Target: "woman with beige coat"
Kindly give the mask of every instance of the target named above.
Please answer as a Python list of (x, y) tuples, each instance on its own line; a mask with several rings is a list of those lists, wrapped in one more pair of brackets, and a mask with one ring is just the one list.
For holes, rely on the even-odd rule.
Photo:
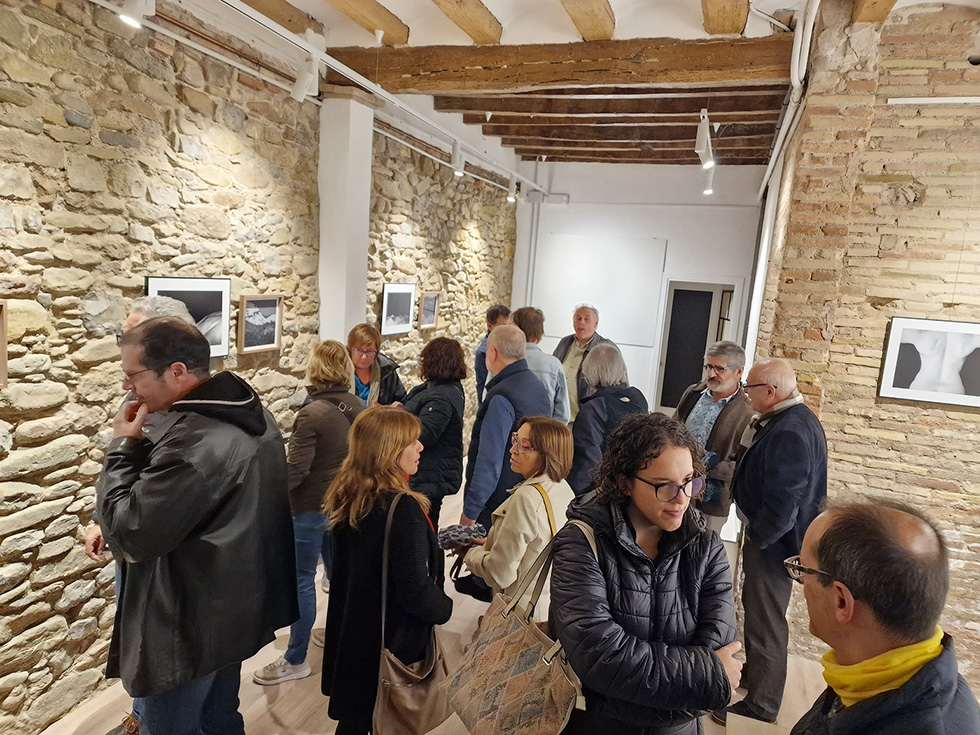
[[(477, 544), (466, 553), (464, 562), (472, 573), (483, 578), (495, 593), (513, 594), (520, 580), (559, 528), (564, 524), (566, 508), (575, 495), (565, 479), (572, 464), (573, 446), (571, 431), (564, 424), (551, 418), (537, 416), (524, 418), (512, 438), (510, 468), (527, 479), (510, 491), (510, 497), (494, 511), (492, 527), (486, 539), (475, 539)], [(535, 608), (534, 621), (539, 622), (547, 620), (549, 601), (549, 586), (547, 582)], [(520, 604), (526, 604), (530, 597), (529, 590)]]

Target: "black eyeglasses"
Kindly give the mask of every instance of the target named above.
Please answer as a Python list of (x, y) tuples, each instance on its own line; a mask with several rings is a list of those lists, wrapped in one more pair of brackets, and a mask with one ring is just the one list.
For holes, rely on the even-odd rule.
[(681, 491), (690, 498), (695, 498), (699, 496), (704, 489), (705, 483), (705, 476), (700, 476), (691, 478), (681, 485), (674, 483), (654, 483), (634, 474), (633, 479), (637, 480), (655, 489), (657, 499), (663, 502), (672, 502)]
[(121, 328), (116, 328), (115, 333), (115, 340), (117, 345), (119, 345), (123, 336), (124, 332)]
[(746, 390), (765, 386), (765, 387), (769, 387), (770, 384), (762, 383), (758, 383), (760, 384), (748, 384), (744, 386), (745, 391)]
[(734, 368), (724, 366), (726, 367), (708, 364), (704, 364), (703, 369), (705, 373), (723, 373)]
[(824, 571), (807, 567), (800, 564), (800, 555), (795, 555), (784, 560), (784, 565), (790, 577), (795, 581), (802, 584), (802, 576), (805, 574), (812, 574), (823, 575), (833, 580), (833, 576)]

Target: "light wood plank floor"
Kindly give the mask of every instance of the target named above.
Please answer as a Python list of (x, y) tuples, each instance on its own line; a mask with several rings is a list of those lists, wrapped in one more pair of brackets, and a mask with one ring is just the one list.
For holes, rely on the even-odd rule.
[[(254, 684), (251, 677), (255, 670), (275, 660), (284, 653), (288, 640), (288, 628), (278, 632), (277, 639), (243, 664), (242, 683), (240, 696), (242, 712), (249, 735), (333, 735), (337, 723), (327, 717), (327, 700), (320, 692), (320, 677), (322, 650), (311, 645), (309, 659), (314, 673), (309, 677), (269, 687)], [(818, 663), (791, 657), (783, 706), (776, 726), (766, 726), (754, 721), (733, 717), (729, 722), (728, 735), (785, 735), (825, 687)], [(117, 680), (113, 685), (87, 700), (45, 730), (41, 735), (103, 735), (119, 724), (132, 702)], [(442, 630), (447, 659), (450, 667), (461, 657), (464, 646), (472, 640), (479, 616), (485, 611), (486, 605), (455, 593), (450, 584), (446, 586), (454, 600), (453, 618)], [(462, 499), (460, 494), (446, 499), (442, 512), (442, 525), (453, 523), (461, 511)], [(468, 735), (459, 718), (454, 716), (434, 731), (431, 735)], [(317, 628), (324, 625), (327, 595), (318, 587)], [(726, 729), (704, 717), (704, 735), (725, 735)]]

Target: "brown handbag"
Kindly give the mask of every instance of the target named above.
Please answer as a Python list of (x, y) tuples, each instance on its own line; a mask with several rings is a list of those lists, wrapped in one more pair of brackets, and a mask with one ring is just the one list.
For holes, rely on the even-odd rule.
[(443, 723), (451, 713), (446, 695), (437, 687), (448, 677), (448, 670), (434, 625), (425, 659), (412, 665), (403, 663), (385, 647), (384, 635), (386, 618), (387, 586), (389, 559), (389, 536), (396, 505), (404, 495), (400, 493), (395, 496), (388, 511), (384, 534), (382, 566), (382, 603), (381, 608), (382, 640), (378, 688), (374, 707), (372, 729), (373, 735), (423, 735)]

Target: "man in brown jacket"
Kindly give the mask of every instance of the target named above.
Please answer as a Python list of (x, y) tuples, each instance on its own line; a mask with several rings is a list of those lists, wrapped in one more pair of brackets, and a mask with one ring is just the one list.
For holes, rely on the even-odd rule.
[(729, 341), (719, 341), (707, 347), (704, 363), (704, 380), (687, 388), (680, 399), (674, 417), (683, 421), (706, 449), (708, 469), (706, 489), (697, 504), (705, 516), (709, 528), (719, 533), (727, 520), (731, 503), (730, 486), (742, 434), (752, 417), (753, 412), (746, 399), (741, 384), (745, 361), (745, 353), (741, 346)]

